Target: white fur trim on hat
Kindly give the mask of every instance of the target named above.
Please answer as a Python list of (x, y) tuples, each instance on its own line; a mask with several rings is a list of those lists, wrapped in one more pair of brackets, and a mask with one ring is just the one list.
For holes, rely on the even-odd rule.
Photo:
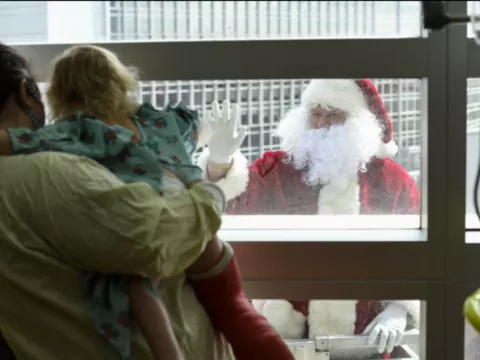
[(376, 157), (380, 159), (389, 158), (395, 156), (398, 151), (398, 147), (396, 143), (393, 141), (391, 141), (387, 143), (381, 143), (376, 153), (375, 154)]
[(317, 79), (311, 81), (305, 90), (302, 95), (302, 105), (310, 109), (320, 105), (335, 108), (350, 113), (364, 109), (368, 109), (368, 105), (361, 90), (354, 80), (347, 80)]
[[(238, 150), (233, 156), (233, 163), (231, 167), (224, 178), (215, 183), (223, 190), (227, 201), (228, 201), (238, 196), (244, 192), (248, 184), (249, 178), (248, 162), (245, 156)], [(203, 170), (205, 179), (207, 181), (207, 169), (209, 154), (209, 149), (205, 148), (198, 158), (197, 165)]]

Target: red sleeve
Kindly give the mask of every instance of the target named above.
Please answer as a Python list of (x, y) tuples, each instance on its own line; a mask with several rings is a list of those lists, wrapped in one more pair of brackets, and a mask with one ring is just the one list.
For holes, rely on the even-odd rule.
[(411, 175), (400, 165), (392, 160), (384, 160), (384, 173), (388, 188), (396, 192), (395, 201), (393, 205), (393, 210), (394, 214), (420, 214), (420, 209), (421, 197), (419, 189)]
[(267, 214), (269, 208), (278, 209), (277, 202), (281, 196), (282, 189), (280, 175), (282, 171), (280, 168), (283, 164), (282, 160), (286, 154), (280, 151), (266, 151), (262, 157), (258, 159), (248, 167), (248, 182), (244, 192), (229, 201), (227, 209), (227, 213), (231, 215), (246, 215)]
[(405, 181), (402, 187), (398, 197), (396, 209), (395, 214), (420, 214), (420, 209), (421, 197), (420, 192), (413, 178), (407, 173)]

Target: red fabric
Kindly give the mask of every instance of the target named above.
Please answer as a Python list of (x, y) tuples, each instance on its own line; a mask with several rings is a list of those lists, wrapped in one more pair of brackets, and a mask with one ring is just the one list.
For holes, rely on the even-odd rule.
[(308, 302), (306, 301), (290, 301), (295, 311), (296, 311), (300, 313), (306, 317), (308, 316)]
[(354, 81), (361, 90), (368, 105), (369, 109), (376, 117), (380, 122), (383, 128), (383, 142), (387, 143), (392, 140), (393, 125), (387, 109), (383, 102), (379, 93), (377, 89), (369, 79), (363, 79), (359, 80)]
[(367, 327), (375, 317), (381, 313), (382, 309), (381, 303), (378, 301), (366, 301), (362, 300), (357, 302), (356, 306), (356, 310), (357, 318), (356, 318), (354, 334), (359, 335), (363, 333)]
[[(249, 181), (245, 192), (229, 202), (227, 212), (231, 214), (242, 215), (253, 215), (257, 214), (270, 215), (300, 214), (309, 215), (318, 214), (318, 198), (321, 187), (311, 187), (302, 182), (302, 174), (286, 161), (286, 154), (281, 151), (266, 151), (264, 155), (252, 164), (249, 168)], [(367, 166), (367, 171), (363, 173), (359, 172), (360, 197), (362, 214), (414, 214), (420, 211), (420, 193), (413, 179), (400, 165), (390, 159), (380, 159), (374, 158)], [(357, 307), (357, 317), (354, 332), (359, 335), (381, 310), (381, 304), (377, 301), (359, 301)], [(297, 302), (291, 302), (297, 310), (308, 317), (308, 302)]]
[(212, 278), (196, 281), (190, 281), (199, 301), (205, 309), (215, 329), (222, 333), (231, 345), (236, 360), (294, 360), (292, 353), (279, 335), (272, 327), (265, 318), (256, 311), (243, 290), (239, 269), (234, 256), (226, 269), (220, 274)]
[[(321, 186), (312, 187), (305, 184), (302, 180), (302, 173), (286, 161), (286, 154), (282, 151), (266, 151), (263, 156), (255, 161), (249, 168), (249, 180), (246, 190), (239, 196), (229, 201), (227, 213), (238, 215), (284, 215), (288, 214), (309, 215), (318, 214), (318, 197)], [(367, 166), (367, 171), (359, 174), (361, 209), (361, 214), (414, 214), (420, 211), (420, 193), (413, 179), (400, 165), (390, 159), (380, 159), (374, 158)]]

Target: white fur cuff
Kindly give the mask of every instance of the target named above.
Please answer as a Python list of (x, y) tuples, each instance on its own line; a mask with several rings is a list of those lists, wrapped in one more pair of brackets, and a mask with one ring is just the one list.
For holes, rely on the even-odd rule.
[(382, 142), (378, 148), (377, 152), (375, 154), (376, 157), (380, 159), (389, 158), (395, 156), (398, 151), (398, 147), (396, 143), (393, 141), (389, 141), (391, 142), (385, 143)]
[[(233, 156), (233, 162), (232, 166), (224, 178), (215, 183), (223, 190), (227, 201), (228, 201), (238, 196), (244, 192), (248, 184), (249, 178), (249, 172), (247, 159), (245, 157), (239, 150)], [(196, 164), (203, 170), (205, 179), (207, 181), (207, 169), (209, 154), (209, 149), (205, 148), (200, 155)]]

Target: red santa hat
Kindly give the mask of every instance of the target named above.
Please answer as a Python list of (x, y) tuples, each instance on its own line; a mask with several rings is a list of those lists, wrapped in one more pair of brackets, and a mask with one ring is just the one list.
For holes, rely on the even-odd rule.
[(321, 105), (338, 109), (350, 114), (354, 113), (359, 110), (369, 110), (377, 119), (382, 128), (383, 132), (382, 143), (374, 156), (380, 158), (393, 157), (397, 152), (398, 148), (392, 137), (392, 123), (387, 110), (377, 90), (371, 81), (367, 79), (354, 80), (346, 79), (316, 79), (311, 81), (303, 93), (301, 100), (301, 104), (308, 109)]

